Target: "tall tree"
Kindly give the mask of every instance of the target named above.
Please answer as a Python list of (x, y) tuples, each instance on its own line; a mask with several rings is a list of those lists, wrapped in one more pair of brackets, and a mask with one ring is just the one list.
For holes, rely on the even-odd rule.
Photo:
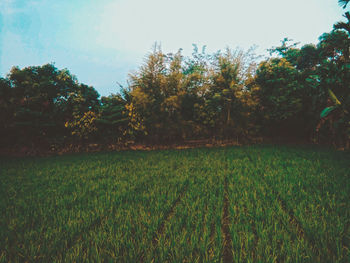
[[(335, 30), (331, 32), (323, 34), (320, 38), (320, 42), (318, 46), (321, 56), (321, 60), (319, 69), (320, 87), (327, 99), (323, 104), (323, 108), (328, 107), (333, 107), (330, 109), (334, 109), (331, 114), (327, 114), (326, 118), (322, 119), (318, 127), (320, 136), (329, 141), (335, 144), (340, 144), (349, 143), (350, 139), (350, 111), (350, 91), (349, 87), (350, 79), (350, 62), (349, 58), (350, 38), (348, 33), (342, 30)], [(339, 106), (338, 104), (334, 101), (340, 101)]]
[(10, 145), (13, 141), (13, 137), (14, 133), (13, 125), (14, 111), (15, 111), (14, 102), (13, 90), (11, 88), (9, 80), (4, 78), (0, 77), (0, 148), (6, 146)]
[(167, 88), (166, 87), (166, 80), (165, 76), (166, 72), (165, 57), (161, 50), (160, 46), (155, 45), (152, 53), (147, 56), (144, 63), (137, 72), (129, 75), (130, 83), (130, 94), (132, 99), (131, 104), (127, 106), (134, 117), (131, 119), (133, 127), (146, 135), (148, 135), (155, 140), (159, 140), (159, 137), (162, 131), (164, 118), (163, 113), (161, 110), (161, 106), (165, 98)]
[(334, 24), (333, 28), (336, 30), (345, 30), (350, 36), (350, 14), (349, 12), (345, 12), (345, 14), (343, 16), (348, 20), (345, 22), (341, 21), (336, 23), (337, 24)]
[(341, 6), (345, 9), (350, 1), (350, 0), (338, 0), (339, 5)]
[(47, 64), (42, 66), (28, 67), (21, 69), (14, 67), (8, 76), (8, 79), (11, 91), (11, 99), (15, 109), (13, 116), (13, 125), (17, 135), (15, 144), (40, 145), (45, 145), (57, 142), (62, 142), (65, 136), (69, 135), (65, 126), (66, 121), (72, 119), (73, 113), (77, 114), (77, 111), (86, 111), (95, 107), (99, 103), (97, 99), (98, 93), (91, 87), (81, 84), (79, 84), (75, 76), (71, 75), (67, 69), (59, 70), (52, 64)]
[[(122, 96), (122, 94), (113, 94), (109, 96), (101, 98), (101, 108), (99, 116), (97, 120), (97, 125), (99, 132), (100, 141), (107, 143), (120, 143), (123, 139), (127, 138), (128, 132), (128, 125), (130, 120), (128, 112), (126, 106), (128, 102), (126, 96)], [(126, 93), (125, 89), (123, 92)]]

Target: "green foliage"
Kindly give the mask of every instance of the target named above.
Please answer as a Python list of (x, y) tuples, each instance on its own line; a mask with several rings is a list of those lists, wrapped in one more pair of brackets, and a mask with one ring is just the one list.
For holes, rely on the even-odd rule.
[(142, 120), (142, 123), (135, 123), (134, 127), (143, 127), (145, 133), (157, 135), (158, 130), (162, 127), (161, 105), (167, 95), (165, 75), (166, 71), (165, 56), (161, 51), (159, 46), (155, 45), (153, 52), (147, 57), (145, 63), (140, 68), (139, 72), (130, 75), (130, 93), (132, 100), (132, 110), (137, 112), (138, 117), (132, 122), (137, 122)]
[(323, 118), (328, 116), (331, 112), (337, 108), (336, 106), (329, 106), (331, 107), (327, 107), (321, 112), (320, 117)]
[(9, 80), (0, 77), (0, 145), (5, 145), (7, 146), (11, 144), (12, 138), (10, 140), (10, 134), (13, 134), (14, 130), (12, 129), (13, 125), (13, 118), (15, 109), (13, 104), (14, 100), (13, 92), (12, 91)]
[(63, 141), (65, 137), (69, 135), (68, 131), (65, 126), (66, 121), (75, 121), (79, 118), (83, 117), (86, 112), (96, 110), (99, 105), (98, 94), (94, 88), (78, 83), (75, 77), (66, 69), (59, 70), (52, 64), (47, 64), (42, 66), (22, 68), (13, 67), (6, 80), (1, 78), (1, 91), (3, 98), (1, 105), (4, 109), (3, 113), (6, 114), (6, 127), (2, 126), (6, 131), (5, 140), (8, 140), (12, 145), (19, 146), (25, 145), (29, 146), (33, 145), (38, 146), (48, 147), (48, 145)]
[(347, 32), (350, 36), (350, 14), (349, 12), (345, 12), (345, 14), (343, 15), (347, 20), (347, 22), (342, 22), (344, 21), (338, 22), (335, 24), (334, 24), (333, 28), (336, 30), (343, 30), (347, 31)]
[(98, 117), (95, 113), (91, 111), (86, 111), (82, 116), (77, 114), (73, 114), (73, 120), (65, 123), (65, 127), (69, 129), (71, 131), (71, 135), (72, 135), (77, 138), (81, 141), (85, 141), (91, 139), (91, 135), (92, 136), (96, 133), (97, 129), (96, 124), (96, 120)]
[(114, 95), (114, 94), (107, 97), (101, 97), (101, 104), (100, 115), (96, 121), (100, 136), (107, 142), (120, 142), (127, 134), (129, 121), (128, 112), (126, 106), (127, 102), (120, 94)]
[[(350, 71), (349, 54), (350, 42), (347, 26), (338, 24), (332, 32), (321, 34), (318, 45), (305, 45), (300, 48), (295, 44), (289, 44), (289, 39), (284, 39), (281, 46), (270, 49), (271, 53), (277, 53), (279, 57), (269, 59), (261, 63), (257, 71), (256, 83), (260, 88), (258, 95), (262, 124), (267, 134), (273, 133), (281, 135), (282, 131), (276, 127), (283, 127), (291, 134), (298, 132), (305, 137), (313, 135), (316, 126), (317, 136), (322, 141), (324, 137), (333, 142), (338, 138), (343, 138), (341, 144), (349, 144), (349, 136), (344, 134), (348, 125), (347, 117), (344, 111), (335, 111), (334, 105), (340, 105), (333, 92), (337, 93), (340, 100), (348, 101), (349, 95)], [(319, 122), (320, 111), (322, 116), (328, 118)], [(347, 111), (349, 104), (341, 106)], [(330, 113), (335, 116), (329, 118)]]
[(14, 128), (18, 134), (18, 139), (24, 140), (20, 143), (42, 143), (53, 138), (58, 134), (62, 137), (62, 130), (64, 122), (64, 114), (56, 109), (62, 102), (68, 98), (69, 92), (73, 89), (75, 82), (74, 78), (70, 75), (68, 71), (58, 71), (52, 64), (49, 64), (37, 67), (29, 67), (22, 69), (16, 68), (12, 68), (9, 77), (10, 84), (13, 91), (14, 98), (15, 110), (13, 118)]
[(144, 134), (149, 138), (156, 140), (170, 140), (178, 138), (184, 139), (193, 137), (224, 136), (230, 138), (242, 133), (243, 128), (238, 126), (244, 122), (245, 105), (241, 98), (244, 93), (249, 93), (247, 87), (247, 81), (252, 78), (255, 70), (255, 61), (253, 50), (245, 51), (227, 49), (225, 53), (218, 52), (210, 55), (205, 53), (205, 47), (203, 47), (202, 52), (198, 53), (198, 48), (195, 44), (192, 56), (184, 59), (180, 50), (175, 54), (164, 55), (158, 46), (147, 58), (145, 63), (139, 70), (131, 76), (130, 94), (132, 98), (130, 106), (135, 113), (135, 117), (132, 121), (134, 126), (144, 128)]
[(300, 90), (302, 88), (298, 82), (298, 71), (293, 65), (284, 58), (274, 58), (260, 64), (257, 71), (256, 82), (261, 88), (259, 92), (260, 105), (265, 117), (268, 121), (275, 122), (286, 120), (299, 114), (302, 109), (302, 98)]
[(248, 119), (245, 113), (250, 110), (251, 105), (247, 105), (247, 101), (244, 100), (243, 97), (247, 98), (252, 93), (248, 88), (248, 83), (255, 73), (256, 67), (255, 56), (252, 49), (245, 52), (239, 49), (233, 50), (227, 48), (224, 54), (220, 52), (215, 55), (214, 66), (210, 75), (211, 81), (211, 86), (207, 98), (214, 107), (216, 116), (215, 125), (217, 130), (221, 130), (221, 135), (229, 138), (232, 137), (242, 135), (243, 131), (248, 129), (247, 124)]
[(324, 34), (320, 37), (320, 42), (318, 46), (321, 56), (321, 63), (322, 67), (319, 68), (320, 84), (321, 88), (327, 92), (326, 94), (328, 101), (325, 106), (329, 107), (334, 106), (339, 110), (334, 110), (318, 123), (318, 128), (321, 132), (321, 136), (328, 139), (333, 144), (338, 146), (345, 146), (349, 147), (350, 135), (350, 115), (348, 114), (350, 111), (350, 90), (348, 84), (350, 81), (350, 61), (349, 57), (350, 43), (349, 33), (342, 30), (335, 30), (330, 33)]

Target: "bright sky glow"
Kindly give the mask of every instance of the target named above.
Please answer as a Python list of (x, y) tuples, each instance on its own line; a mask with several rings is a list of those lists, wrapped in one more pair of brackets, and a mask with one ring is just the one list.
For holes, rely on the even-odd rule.
[(266, 55), (266, 49), (279, 45), (285, 36), (303, 44), (316, 43), (320, 35), (331, 30), (334, 23), (341, 20), (344, 10), (338, 6), (337, 0), (253, 0), (247, 1), (241, 0), (113, 0), (0, 0), (0, 75), (5, 76), (13, 66), (23, 67), (54, 62), (58, 68), (67, 68), (78, 77), (79, 81), (95, 87), (102, 96), (119, 91), (116, 82), (125, 83), (129, 72), (138, 68), (155, 41), (161, 44), (164, 52), (175, 52), (182, 47), (186, 56), (192, 52), (192, 44), (207, 45), (208, 52), (213, 52), (228, 46), (234, 48), (238, 46), (247, 50), (252, 45), (258, 45), (257, 53)]

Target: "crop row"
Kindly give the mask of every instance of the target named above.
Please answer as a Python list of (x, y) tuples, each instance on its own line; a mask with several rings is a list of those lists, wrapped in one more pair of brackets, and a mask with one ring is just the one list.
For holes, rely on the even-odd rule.
[(265, 185), (270, 189), (284, 211), (290, 215), (290, 220), (294, 221), (295, 227), (305, 240), (308, 242), (312, 252), (315, 256), (315, 260), (319, 262), (346, 262), (349, 258), (349, 231), (348, 227), (350, 215), (350, 210), (348, 198), (350, 190), (348, 169), (344, 166), (337, 165), (334, 160), (330, 161), (322, 153), (312, 156), (303, 155), (305, 156), (296, 155), (291, 151), (281, 151), (251, 150), (249, 154), (255, 167), (253, 173), (259, 180), (259, 185)]
[(343, 154), (305, 148), (301, 150), (291, 147), (255, 146), (251, 147), (171, 151), (107, 153), (35, 159), (11, 160), (5, 163), (0, 161), (0, 211), (4, 216), (0, 217), (0, 262), (17, 261), (54, 261), (58, 262), (87, 261), (146, 262), (348, 262), (350, 256), (349, 247), (350, 204), (349, 163)]

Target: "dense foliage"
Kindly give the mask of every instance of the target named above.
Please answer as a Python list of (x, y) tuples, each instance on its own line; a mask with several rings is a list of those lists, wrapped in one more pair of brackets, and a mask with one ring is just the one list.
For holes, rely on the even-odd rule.
[[(53, 64), (22, 68), (14, 67), (5, 78), (0, 78), (0, 144), (5, 147), (20, 147), (56, 149), (67, 145), (108, 144), (122, 144), (134, 141), (153, 143), (165, 143), (195, 139), (232, 139), (243, 142), (256, 138), (278, 138), (299, 139), (350, 148), (350, 15), (347, 11), (343, 16), (348, 20), (336, 23), (333, 30), (320, 36), (318, 45), (308, 44), (299, 47), (285, 38), (279, 47), (271, 48), (271, 56), (258, 64), (258, 58), (254, 55), (253, 48), (247, 51), (227, 49), (213, 54), (207, 54), (204, 46), (201, 52), (195, 44), (192, 56), (186, 57), (182, 55), (181, 49), (176, 53), (164, 54), (159, 46), (155, 45), (153, 51), (146, 56), (143, 65), (129, 76), (128, 87), (122, 87), (119, 93), (100, 98), (96, 90), (92, 87), (82, 84), (66, 69), (59, 70)], [(349, 1), (338, 1), (345, 8)]]

